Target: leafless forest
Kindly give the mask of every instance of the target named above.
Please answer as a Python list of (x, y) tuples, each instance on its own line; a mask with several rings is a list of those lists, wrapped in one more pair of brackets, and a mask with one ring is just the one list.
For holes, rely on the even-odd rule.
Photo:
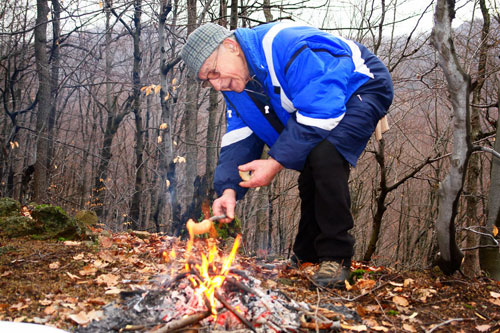
[[(446, 262), (460, 262), (464, 253), (463, 271), (473, 276), (488, 267), (487, 255), (498, 255), (495, 226), (500, 227), (500, 165), (497, 136), (500, 89), (500, 8), (497, 0), (433, 1), (383, 0), (318, 1), (182, 0), (52, 0), (22, 1), (4, 0), (0, 12), (0, 196), (14, 198), (26, 205), (33, 202), (59, 205), (71, 213), (85, 209), (95, 211), (102, 223), (115, 232), (131, 228), (181, 235), (186, 218), (200, 218), (202, 203), (214, 200), (211, 184), (222, 135), (225, 130), (224, 104), (218, 91), (203, 88), (188, 76), (178, 54), (188, 34), (203, 22), (216, 22), (231, 29), (287, 19), (303, 22), (363, 43), (385, 62), (394, 79), (395, 99), (389, 113), (390, 129), (379, 142), (374, 137), (351, 175), (352, 210), (355, 217), (356, 258), (405, 269), (429, 267), (440, 250)], [(245, 253), (263, 256), (288, 255), (294, 236), (300, 211), (295, 172), (283, 170), (269, 187), (251, 191), (239, 204), (237, 216), (241, 222)], [(429, 15), (435, 19), (435, 27), (423, 25)]]

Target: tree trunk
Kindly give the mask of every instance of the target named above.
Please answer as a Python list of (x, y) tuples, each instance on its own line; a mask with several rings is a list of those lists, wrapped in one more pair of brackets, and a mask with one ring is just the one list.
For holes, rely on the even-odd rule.
[(172, 113), (170, 109), (170, 93), (168, 87), (168, 73), (181, 58), (174, 59), (171, 63), (167, 63), (167, 50), (169, 50), (169, 46), (167, 46), (166, 25), (166, 20), (168, 15), (172, 10), (172, 5), (171, 0), (162, 0), (161, 5), (161, 12), (159, 16), (159, 25), (158, 29), (159, 35), (160, 61), (160, 82), (161, 86), (160, 95), (160, 99), (162, 111), (161, 116), (161, 121), (167, 125), (160, 133), (162, 140), (159, 146), (159, 185), (157, 199), (153, 212), (152, 218), (155, 224), (156, 230), (159, 232), (161, 228), (163, 212), (166, 204), (166, 196), (168, 191), (170, 196), (171, 220), (176, 221), (180, 220), (180, 212), (178, 211), (177, 192), (177, 187), (175, 173), (175, 165), (173, 162), (173, 150), (172, 127), (173, 126)]
[(52, 14), (52, 46), (50, 63), (51, 65), (51, 93), (52, 103), (48, 117), (47, 132), (48, 144), (47, 170), (51, 170), (54, 156), (54, 142), (57, 107), (58, 86), (60, 62), (60, 23), (61, 7), (58, 0), (51, 0), (53, 9)]
[[(488, 198), (488, 204), (487, 231), (492, 235), (494, 227), (500, 230), (500, 159), (492, 157), (490, 182), (490, 186)], [(481, 245), (490, 247), (484, 247), (480, 249), (480, 261), (481, 269), (488, 273), (492, 278), (500, 281), (500, 252), (498, 246), (495, 249), (493, 240), (489, 237), (481, 237)], [(495, 151), (500, 152), (500, 115), (497, 120), (496, 138), (494, 147)], [(497, 75), (497, 103), (497, 107), (500, 111), (500, 75)], [(497, 242), (499, 242), (500, 234), (496, 235)]]
[[(480, 195), (478, 183), (481, 175), (480, 158), (479, 154), (475, 154), (470, 157), (467, 170), (467, 188), (468, 195), (466, 198), (466, 217), (465, 221), (468, 222), (467, 227), (480, 226), (480, 220), (477, 216), (478, 203)], [(481, 40), (479, 48), (479, 59), (477, 71), (477, 83), (473, 93), (472, 105), (479, 105), (481, 96), (482, 88), (486, 79), (486, 74), (487, 56), (489, 47), (487, 41), (490, 28), (490, 19), (485, 0), (480, 0), (480, 5), (483, 18), (483, 24), (481, 32)], [(475, 250), (466, 252), (464, 260), (464, 273), (471, 277), (479, 276), (480, 272), (479, 251)], [(472, 142), (476, 141), (481, 133), (480, 114), (481, 110), (473, 106), (471, 117), (471, 138)], [(470, 248), (477, 246), (479, 239), (478, 235), (469, 231), (466, 235), (466, 242), (465, 247)]]
[(135, 167), (135, 173), (134, 192), (130, 206), (129, 216), (131, 223), (131, 228), (135, 230), (140, 227), (140, 212), (142, 204), (142, 200), (144, 183), (144, 166), (143, 155), (144, 151), (143, 128), (143, 122), (141, 108), (140, 86), (141, 82), (140, 74), (141, 70), (142, 54), (140, 47), (142, 27), (141, 26), (142, 0), (134, 0), (134, 20), (135, 30), (133, 34), (134, 56), (132, 78), (133, 76), (133, 94), (132, 111), (135, 117), (135, 124), (136, 128), (135, 135), (135, 156), (136, 160)]
[(112, 39), (112, 27), (110, 23), (111, 11), (111, 0), (105, 1), (106, 24), (105, 43), (106, 43), (105, 54), (106, 108), (101, 111), (106, 112), (106, 123), (103, 136), (103, 142), (100, 148), (99, 159), (97, 170), (93, 185), (93, 206), (98, 217), (104, 222), (106, 218), (105, 200), (106, 194), (106, 184), (108, 176), (108, 167), (112, 157), (112, 147), (113, 139), (124, 117), (130, 112), (131, 106), (131, 97), (128, 98), (124, 104), (124, 106), (120, 111), (118, 104), (118, 95), (113, 96), (112, 78), (113, 52), (111, 47)]
[[(186, 77), (187, 83), (186, 100), (184, 118), (183, 122), (185, 126), (186, 162), (186, 176), (184, 180), (184, 197), (186, 198), (184, 215), (182, 219), (193, 218), (199, 218), (201, 211), (201, 207), (196, 207), (195, 201), (199, 198), (195, 198), (199, 189), (195, 187), (195, 179), (200, 185), (200, 179), (197, 180), (198, 146), (197, 140), (198, 104), (198, 100), (199, 86), (190, 72)], [(188, 0), (188, 36), (196, 27), (196, 0)], [(180, 231), (181, 224), (175, 228)], [(182, 221), (179, 222), (183, 225)]]
[(48, 188), (48, 169), (47, 171), (49, 143), (47, 139), (47, 128), (48, 118), (53, 102), (51, 96), (51, 82), (49, 70), (49, 62), (46, 50), (47, 36), (47, 29), (49, 9), (47, 0), (37, 0), (37, 14), (35, 30), (35, 57), (38, 80), (38, 108), (36, 124), (36, 154), (34, 170), (34, 196), (33, 201), (41, 203), (45, 203), (48, 198), (47, 192)]
[(457, 58), (452, 38), (451, 23), (454, 16), (454, 1), (438, 0), (436, 4), (435, 15), (435, 22), (431, 36), (431, 40), (439, 55), (439, 64), (443, 70), (446, 78), (454, 115), (453, 122), (453, 149), (450, 160), (450, 166), (448, 174), (440, 185), (439, 192), (439, 211), (436, 223), (437, 237), (440, 253), (436, 263), (445, 274), (451, 274), (459, 269), (464, 255), (456, 244), (455, 226), (454, 224), (457, 213), (460, 195), (463, 188), (467, 164), (471, 151), (471, 146), (469, 132), (469, 106), (470, 78), (462, 69)]

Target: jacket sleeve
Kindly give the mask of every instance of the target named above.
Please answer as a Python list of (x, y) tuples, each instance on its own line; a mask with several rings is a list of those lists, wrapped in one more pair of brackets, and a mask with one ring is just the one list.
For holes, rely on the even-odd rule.
[(238, 172), (238, 166), (259, 158), (262, 153), (264, 142), (258, 138), (256, 134), (245, 124), (235, 111), (228, 107), (227, 114), (227, 130), (222, 139), (220, 154), (214, 177), (214, 189), (220, 197), (226, 188), (235, 190), (237, 195), (236, 199), (239, 200), (243, 197), (247, 190), (247, 188), (240, 187), (238, 184), (242, 181)]
[(307, 44), (294, 48), (303, 51), (292, 56), (293, 60), (287, 59), (278, 59), (282, 63), (288, 64), (281, 73), (285, 83), (282, 87), (296, 108), (295, 117), (291, 117), (287, 124), (285, 129), (268, 153), (285, 167), (297, 170), (302, 170), (307, 157), (311, 150), (329, 135), (330, 131), (337, 126), (342, 119), (346, 111), (345, 106), (349, 80), (354, 69), (354, 65), (349, 55), (334, 56), (333, 52), (323, 49), (316, 51)]

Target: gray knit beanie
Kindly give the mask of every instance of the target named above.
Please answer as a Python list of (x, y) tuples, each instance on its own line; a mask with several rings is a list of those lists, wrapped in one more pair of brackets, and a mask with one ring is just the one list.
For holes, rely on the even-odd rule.
[(197, 80), (199, 80), (198, 75), (202, 65), (206, 60), (222, 42), (226, 38), (231, 36), (235, 33), (219, 25), (212, 23), (208, 23), (201, 26), (196, 29), (189, 35), (186, 43), (181, 50), (181, 57), (191, 72), (193, 72)]

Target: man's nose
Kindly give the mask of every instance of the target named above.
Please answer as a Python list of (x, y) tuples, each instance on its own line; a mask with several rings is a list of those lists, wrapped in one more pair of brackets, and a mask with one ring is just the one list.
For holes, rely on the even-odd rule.
[(220, 88), (221, 84), (219, 78), (215, 79), (209, 79), (209, 81), (212, 86), (216, 91), (220, 91), (221, 90)]

